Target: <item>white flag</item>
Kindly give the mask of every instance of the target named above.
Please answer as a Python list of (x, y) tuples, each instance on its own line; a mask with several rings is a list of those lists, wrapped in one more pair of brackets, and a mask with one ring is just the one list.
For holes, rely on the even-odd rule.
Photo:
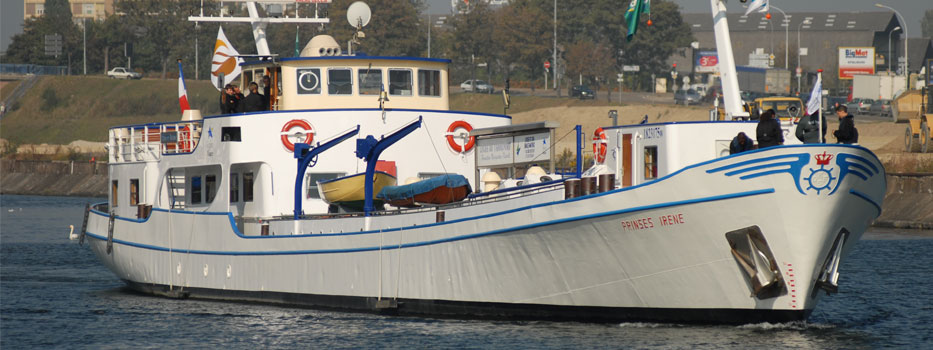
[[(213, 59), (212, 57), (211, 76), (212, 83), (219, 91), (225, 85), (233, 81), (241, 73), (241, 66), (240, 68), (241, 59), (237, 58), (239, 54), (226, 37), (221, 27), (220, 27), (215, 45)], [(219, 76), (222, 72), (224, 75), (224, 82), (219, 82)]]
[(817, 80), (813, 87), (810, 97), (807, 103), (806, 110), (808, 116), (817, 112), (821, 109), (822, 94), (821, 83), (821, 74), (817, 76)]
[(752, 12), (769, 12), (769, 0), (754, 0), (749, 4), (744, 16), (748, 16)]

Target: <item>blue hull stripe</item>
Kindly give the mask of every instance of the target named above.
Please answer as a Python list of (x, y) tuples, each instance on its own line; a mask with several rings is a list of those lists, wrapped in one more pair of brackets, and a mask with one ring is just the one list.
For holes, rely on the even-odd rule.
[[(347, 253), (407, 248), (424, 246), (445, 243), (493, 235), (546, 226), (601, 217), (662, 208), (753, 196), (774, 193), (774, 188), (744, 192), (680, 201), (676, 201), (591, 214), (524, 225), (478, 233), (458, 236), (435, 240), (416, 242), (399, 245), (391, 245), (345, 249), (300, 250), (288, 251), (215, 251), (172, 249), (172, 252), (185, 254), (220, 255), (245, 256), (256, 255), (293, 255)], [(168, 248), (113, 239), (114, 243), (145, 249), (170, 252)], [(87, 235), (99, 240), (106, 241), (107, 237), (88, 232)], [(428, 225), (416, 227), (423, 228)]]
[(875, 201), (869, 196), (868, 195), (853, 189), (850, 189), (850, 193), (868, 202), (874, 206), (877, 210), (879, 216), (882, 211), (881, 206), (881, 205)]

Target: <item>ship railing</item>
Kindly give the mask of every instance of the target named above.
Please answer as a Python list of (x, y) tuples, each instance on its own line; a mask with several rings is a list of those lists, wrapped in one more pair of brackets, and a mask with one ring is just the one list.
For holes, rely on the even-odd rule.
[(162, 155), (192, 153), (200, 140), (201, 121), (180, 121), (179, 122), (159, 123), (126, 126), (110, 129), (108, 148), (111, 163), (148, 161), (159, 160)]

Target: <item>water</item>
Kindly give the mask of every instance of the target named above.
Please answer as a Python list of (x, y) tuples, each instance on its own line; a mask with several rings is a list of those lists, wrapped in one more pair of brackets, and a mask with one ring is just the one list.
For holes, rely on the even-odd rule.
[(840, 293), (824, 299), (807, 322), (734, 326), (707, 326), (642, 323), (604, 324), (459, 320), (384, 316), (361, 313), (335, 312), (264, 305), (160, 298), (136, 294), (122, 289), (122, 283), (101, 265), (86, 246), (81, 247), (67, 239), (69, 223), (80, 229), (84, 203), (102, 199), (22, 196), (1, 196), (0, 201), (0, 349), (65, 348), (121, 349), (126, 348), (456, 348), (524, 348), (817, 349), (933, 348), (933, 236), (933, 232), (872, 230), (842, 267)]

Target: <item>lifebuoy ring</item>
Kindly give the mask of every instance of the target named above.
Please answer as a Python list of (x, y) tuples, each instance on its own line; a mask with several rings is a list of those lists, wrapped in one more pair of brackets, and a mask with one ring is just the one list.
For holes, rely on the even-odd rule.
[(606, 156), (607, 152), (607, 137), (605, 131), (601, 128), (597, 128), (594, 133), (593, 140), (593, 147), (594, 157), (597, 163), (601, 163), (605, 161)]
[(460, 120), (452, 123), (447, 130), (446, 138), (448, 143), (452, 150), (458, 153), (467, 152), (473, 148), (475, 144), (475, 136), (470, 136), (466, 144), (462, 146), (455, 141), (455, 137), (454, 132), (457, 129), (464, 129), (468, 132), (472, 131), (473, 129), (471, 125), (464, 121)]
[[(305, 139), (303, 143), (309, 144), (313, 141), (314, 133), (312, 126), (306, 120), (291, 120), (285, 124), (281, 130), (281, 140), (286, 149), (291, 152), (294, 152), (294, 144), (289, 138), (289, 136), (298, 135), (305, 135)], [(302, 132), (289, 133), (291, 130), (296, 127), (301, 127), (304, 131)]]

